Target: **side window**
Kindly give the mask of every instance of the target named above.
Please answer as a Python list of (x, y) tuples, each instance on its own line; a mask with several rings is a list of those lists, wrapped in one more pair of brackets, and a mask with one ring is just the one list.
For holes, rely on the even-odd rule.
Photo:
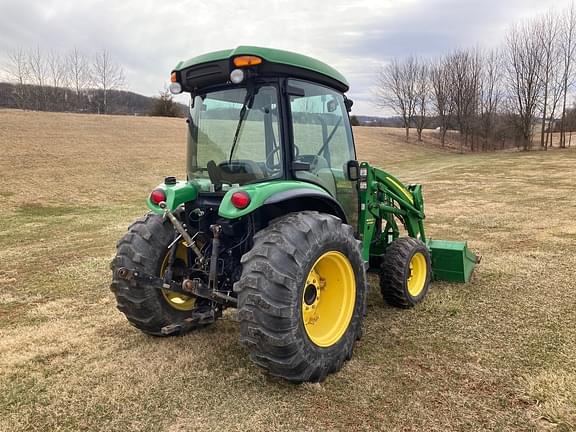
[(347, 161), (355, 158), (353, 145), (344, 100), (342, 95), (328, 88), (303, 81), (290, 80), (290, 86), (303, 90), (304, 96), (291, 96), (291, 108), (296, 160), (312, 162), (311, 170), (325, 168), (341, 170)]
[(302, 96), (291, 96), (290, 103), (294, 143), (294, 159), (306, 169), (299, 169), (293, 173), (298, 179), (318, 184), (335, 197), (342, 206), (350, 224), (355, 225), (357, 220), (357, 193), (355, 185), (346, 178), (345, 167), (346, 162), (355, 158), (354, 146), (350, 126), (343, 95), (326, 87), (299, 80), (289, 80), (290, 87), (299, 89)]

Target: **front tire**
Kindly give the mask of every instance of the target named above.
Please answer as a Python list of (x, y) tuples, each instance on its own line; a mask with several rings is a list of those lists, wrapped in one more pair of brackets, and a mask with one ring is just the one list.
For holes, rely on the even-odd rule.
[(250, 350), (251, 359), (271, 374), (295, 382), (311, 381), (316, 382), (324, 380), (328, 374), (340, 370), (345, 360), (351, 358), (354, 343), (360, 337), (364, 311), (367, 285), (364, 265), (358, 241), (354, 238), (352, 228), (334, 216), (310, 211), (287, 215), (274, 221), (255, 235), (253, 249), (242, 257), (243, 270), (241, 278), (234, 286), (238, 293), (241, 342)]
[(380, 277), (380, 283), (381, 293), (385, 301), (392, 306), (403, 308), (410, 308), (421, 302), (427, 295), (431, 279), (431, 263), (429, 250), (423, 242), (417, 239), (408, 237), (402, 237), (391, 243), (386, 250), (382, 263)]

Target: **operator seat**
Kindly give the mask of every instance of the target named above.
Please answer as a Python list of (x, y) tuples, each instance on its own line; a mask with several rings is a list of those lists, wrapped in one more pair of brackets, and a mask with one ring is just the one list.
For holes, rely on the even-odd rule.
[(214, 160), (209, 161), (207, 164), (208, 173), (212, 182), (216, 184), (226, 183), (231, 184), (244, 184), (265, 178), (264, 173), (258, 164), (251, 160), (237, 159), (239, 160), (226, 161), (220, 162), (217, 166)]

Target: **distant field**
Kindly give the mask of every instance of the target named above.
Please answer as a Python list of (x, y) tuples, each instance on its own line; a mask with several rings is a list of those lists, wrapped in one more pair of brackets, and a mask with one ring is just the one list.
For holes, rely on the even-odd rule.
[(364, 338), (356, 346), (354, 358), (322, 384), (291, 385), (268, 376), (251, 363), (238, 341), (238, 326), (228, 318), (211, 327), (182, 337), (163, 339), (148, 337), (133, 329), (116, 309), (109, 287), (109, 264), (116, 240), (122, 236), (131, 221), (146, 211), (144, 201), (149, 191), (167, 175), (185, 175), (185, 122), (172, 119), (0, 111), (0, 411), (0, 431), (65, 431), (308, 430), (477, 431), (576, 430), (576, 282), (576, 150), (495, 154), (452, 154), (427, 145), (404, 144), (401, 129), (355, 128), (359, 158), (381, 166), (405, 181), (424, 184), (428, 234), (435, 238), (464, 239), (484, 258), (470, 285), (435, 283), (426, 302), (411, 311), (400, 311), (384, 305), (373, 278)]

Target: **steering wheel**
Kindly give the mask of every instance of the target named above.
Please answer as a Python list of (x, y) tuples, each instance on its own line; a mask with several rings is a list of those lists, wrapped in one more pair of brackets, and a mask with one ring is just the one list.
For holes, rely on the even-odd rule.
[[(280, 163), (274, 164), (273, 161), (274, 156), (280, 151), (280, 146), (275, 146), (272, 150), (268, 155), (265, 162), (266, 168), (270, 170), (276, 170), (280, 168)], [(294, 151), (294, 159), (298, 159), (300, 155), (299, 149), (297, 145), (295, 144), (293, 145)]]
[(271, 152), (267, 155), (265, 163), (267, 169), (274, 171), (280, 168), (280, 163), (274, 163), (274, 156), (280, 152), (280, 146), (277, 146), (273, 148)]

